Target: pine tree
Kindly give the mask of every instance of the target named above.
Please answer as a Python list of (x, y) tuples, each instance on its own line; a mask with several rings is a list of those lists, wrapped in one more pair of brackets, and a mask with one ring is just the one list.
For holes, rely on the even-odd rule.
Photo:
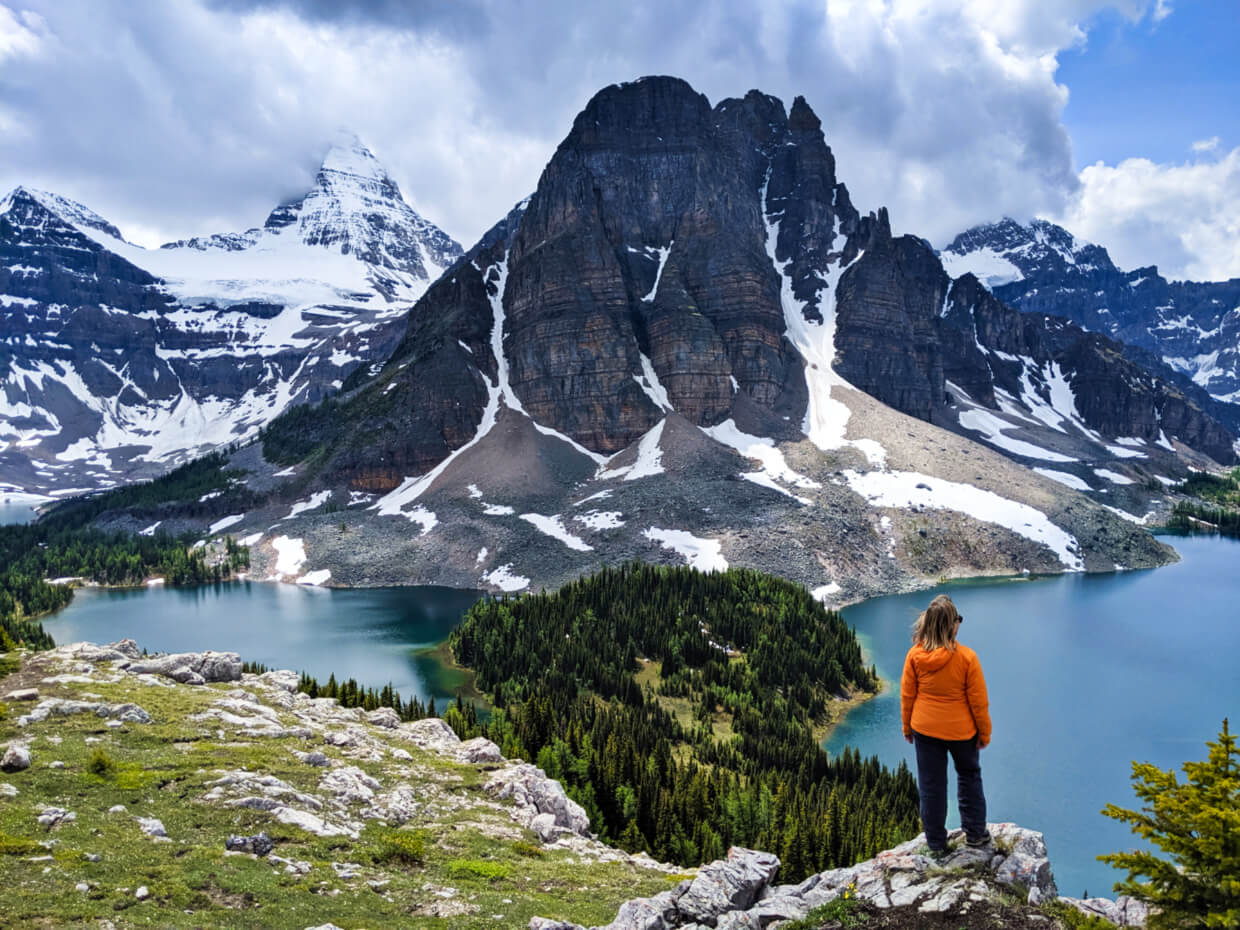
[[(1148, 763), (1133, 763), (1133, 791), (1145, 803), (1140, 812), (1107, 805), (1102, 814), (1129, 824), (1133, 832), (1161, 848), (1168, 858), (1162, 858), (1147, 850), (1101, 855), (1099, 859), (1129, 873), (1127, 879), (1114, 885), (1116, 891), (1144, 900), (1152, 906), (1150, 928), (1240, 927), (1240, 751), (1225, 719), (1217, 742), (1206, 742), (1210, 752), (1205, 762), (1186, 762), (1182, 767), (1186, 781), (1180, 783), (1174, 771), (1164, 771)], [(1137, 881), (1140, 876), (1148, 877), (1148, 882)]]

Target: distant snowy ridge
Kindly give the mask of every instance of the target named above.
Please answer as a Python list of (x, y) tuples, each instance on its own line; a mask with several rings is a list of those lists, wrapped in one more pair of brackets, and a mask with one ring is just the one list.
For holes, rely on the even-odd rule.
[(360, 365), (384, 361), (403, 332), (403, 316), (434, 279), (462, 253), (459, 245), (412, 210), (371, 152), (353, 137), (330, 150), (311, 190), (297, 201), (276, 208), (263, 228), (143, 249), (124, 240), (119, 229), (86, 207), (57, 194), (19, 187), (0, 200), (0, 301), (11, 313), (0, 335), (8, 350), (7, 370), (0, 371), (0, 479), (36, 491), (101, 486), (148, 475), (231, 442), (246, 440), (295, 402), (313, 401), (340, 388), (348, 374)]

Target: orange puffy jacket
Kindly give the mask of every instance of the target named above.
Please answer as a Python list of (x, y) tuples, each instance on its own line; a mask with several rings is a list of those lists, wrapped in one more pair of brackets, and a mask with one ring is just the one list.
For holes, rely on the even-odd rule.
[(955, 741), (977, 738), (984, 748), (991, 740), (991, 722), (988, 709), (988, 696), (980, 662), (972, 649), (958, 643), (954, 650), (944, 649), (926, 650), (922, 644), (914, 644), (906, 654), (901, 683), (902, 722), (904, 735), (908, 738), (914, 732), (944, 740)]

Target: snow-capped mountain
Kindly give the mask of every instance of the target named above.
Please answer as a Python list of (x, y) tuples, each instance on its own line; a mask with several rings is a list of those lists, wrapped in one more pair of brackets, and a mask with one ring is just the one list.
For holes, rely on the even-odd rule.
[(1140, 521), (1190, 462), (1231, 453), (1231, 434), (1157, 379), (1144, 379), (1107, 338), (1061, 321), (1037, 320), (1002, 305), (969, 274), (952, 279), (923, 239), (893, 236), (885, 210), (863, 215), (852, 204), (813, 111), (800, 97), (790, 107), (757, 91), (713, 105), (679, 79), (661, 77), (603, 89), (589, 102), (545, 169), (534, 194), (505, 217), (422, 297), (396, 350), (374, 378), (355, 378), (338, 399), (273, 420), (261, 443), (233, 456), (263, 502), (195, 517), (171, 505), (115, 519), (111, 525), (230, 532), (249, 544), (256, 571), (269, 578), (336, 584), (434, 583), (509, 590), (558, 584), (600, 565), (633, 558), (774, 570), (835, 601), (916, 586), (943, 575), (1099, 570), (1160, 564), (1170, 552), (1130, 521)]
[(1148, 351), (1217, 400), (1232, 406), (1232, 423), (1240, 422), (1240, 334), (1240, 279), (1210, 283), (1165, 280), (1153, 266), (1125, 272), (1114, 265), (1104, 247), (1079, 241), (1060, 226), (1038, 219), (1025, 226), (1007, 218), (997, 223), (975, 227), (959, 235), (941, 254), (945, 266), (954, 274), (972, 271), (1003, 301), (1019, 309), (1064, 317), (1083, 327)]
[(403, 335), (408, 308), (461, 252), (459, 245), (412, 210), (375, 157), (353, 138), (329, 151), (310, 191), (299, 200), (276, 208), (261, 229), (178, 242), (151, 251), (126, 242), (117, 228), (84, 206), (59, 195), (18, 187), (0, 202), (0, 484), (45, 492), (89, 489), (159, 473), (183, 459), (250, 437), (294, 402), (313, 401), (340, 388), (354, 368), (384, 360)]

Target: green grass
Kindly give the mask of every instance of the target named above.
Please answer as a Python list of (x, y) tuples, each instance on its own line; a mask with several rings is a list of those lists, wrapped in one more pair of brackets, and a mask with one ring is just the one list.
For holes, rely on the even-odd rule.
[[(124, 681), (40, 687), (41, 695), (80, 698), (88, 691), (109, 702), (134, 701), (152, 714), (153, 723), (110, 729), (94, 714), (57, 717), (19, 729), (12, 713), (0, 720), (0, 746), (18, 735), (32, 747), (33, 765), (23, 772), (0, 774), (19, 791), (0, 800), (0, 925), (45, 930), (111, 920), (121, 927), (301, 930), (330, 921), (344, 928), (485, 928), (525, 926), (536, 914), (595, 926), (610, 922), (622, 901), (670, 888), (677, 878), (619, 863), (589, 863), (563, 851), (546, 849), (482, 795), (487, 773), (401, 742), (414, 761), (357, 759), (319, 740), (249, 738), (216, 720), (188, 721), (233, 686), (160, 688)], [(406, 780), (424, 803), (414, 820), (400, 828), (370, 820), (357, 838), (318, 837), (276, 821), (269, 813), (201, 802), (220, 770), (247, 769), (276, 776), (300, 791), (316, 794), (324, 770), (300, 763), (292, 751), (318, 749), (339, 763), (362, 766), (388, 789)], [(311, 864), (308, 875), (291, 875), (267, 860), (226, 853), (224, 842), (229, 834), (251, 835), (264, 829), (275, 843), (274, 855)], [(48, 831), (35, 820), (47, 805), (74, 811), (77, 820)], [(156, 842), (141, 833), (136, 817), (157, 817), (166, 827), (169, 842)], [(359, 878), (340, 879), (331, 863), (358, 863)], [(133, 894), (142, 884), (151, 896), (140, 903)], [(431, 916), (453, 906), (464, 913)], [(386, 882), (376, 894), (369, 881)], [(118, 803), (125, 813), (107, 812)]]

